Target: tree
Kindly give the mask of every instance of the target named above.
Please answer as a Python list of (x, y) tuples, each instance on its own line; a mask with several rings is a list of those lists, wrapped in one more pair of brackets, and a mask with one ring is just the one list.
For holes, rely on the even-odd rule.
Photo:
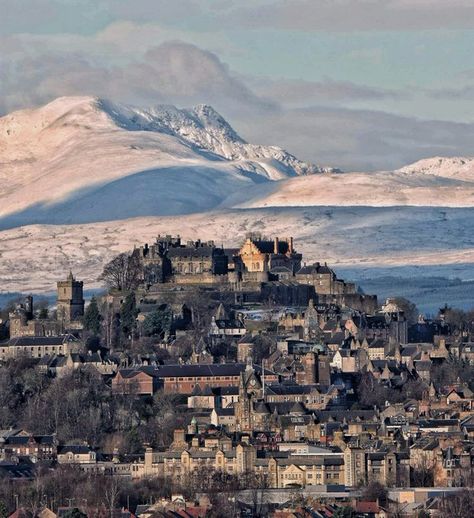
[(267, 358), (272, 351), (274, 344), (273, 340), (269, 337), (265, 335), (259, 335), (253, 339), (252, 354), (253, 359), (254, 363), (260, 364), (263, 359)]
[(80, 510), (76, 507), (66, 511), (63, 515), (62, 514), (63, 518), (87, 518), (87, 515)]
[(355, 516), (355, 512), (353, 508), (349, 506), (345, 506), (343, 507), (339, 507), (335, 510), (333, 514), (333, 518), (351, 518)]
[(409, 324), (414, 324), (417, 322), (419, 313), (417, 307), (414, 303), (407, 299), (403, 297), (396, 297), (394, 300), (395, 304), (403, 311), (406, 318)]
[(123, 253), (118, 255), (107, 264), (99, 278), (99, 280), (104, 281), (108, 288), (120, 291), (128, 291), (136, 289), (140, 281), (142, 269), (138, 253), (134, 251), (130, 254)]
[(444, 314), (444, 319), (447, 324), (451, 326), (452, 330), (462, 332), (468, 325), (468, 318), (466, 314), (463, 310), (455, 308), (446, 308)]
[(363, 497), (368, 500), (373, 501), (385, 502), (387, 500), (388, 494), (386, 487), (382, 484), (376, 481), (371, 481), (365, 489), (363, 493)]
[(138, 315), (139, 311), (136, 305), (136, 301), (135, 296), (133, 292), (130, 292), (126, 297), (122, 305), (120, 314), (121, 328), (125, 336), (130, 336), (135, 331), (136, 327), (136, 319)]
[(45, 320), (48, 318), (49, 312), (48, 308), (46, 307), (42, 308), (41, 308), (39, 312), (38, 317), (41, 320)]
[(471, 518), (474, 514), (474, 491), (470, 489), (464, 489), (464, 490), (454, 495), (443, 498), (440, 508), (442, 515), (451, 517), (462, 518)]
[(170, 331), (171, 327), (172, 319), (172, 312), (169, 306), (165, 306), (154, 311), (147, 315), (143, 323), (143, 332), (145, 336), (158, 336), (162, 337), (165, 333)]
[(84, 329), (91, 332), (95, 335), (100, 335), (101, 331), (101, 327), (102, 317), (99, 311), (96, 298), (92, 296), (90, 303), (86, 309), (83, 322), (84, 324)]

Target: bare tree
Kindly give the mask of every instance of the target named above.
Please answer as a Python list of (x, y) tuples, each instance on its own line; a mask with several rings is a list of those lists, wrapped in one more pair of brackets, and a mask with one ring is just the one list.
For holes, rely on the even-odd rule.
[(443, 498), (440, 508), (441, 513), (447, 516), (459, 518), (471, 518), (474, 514), (474, 490), (466, 489), (461, 492), (454, 495)]
[(119, 478), (113, 475), (112, 475), (104, 479), (105, 484), (104, 491), (104, 500), (107, 507), (110, 513), (112, 518), (114, 509), (116, 508), (119, 500), (119, 496), (121, 491), (121, 484)]
[(142, 269), (138, 253), (135, 251), (130, 254), (124, 253), (120, 254), (113, 259), (105, 266), (103, 271), (98, 280), (104, 281), (108, 288), (123, 291), (135, 290), (140, 282)]

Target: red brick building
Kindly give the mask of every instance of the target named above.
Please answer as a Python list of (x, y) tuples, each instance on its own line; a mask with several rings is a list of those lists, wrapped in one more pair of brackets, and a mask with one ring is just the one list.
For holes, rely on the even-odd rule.
[[(168, 365), (153, 367), (144, 367), (137, 369), (120, 369), (111, 384), (115, 393), (133, 393), (141, 395), (152, 394), (159, 388), (163, 388), (165, 393), (191, 394), (197, 385), (203, 389), (207, 386), (212, 388), (238, 386), (241, 372), (245, 371), (246, 363), (226, 363), (222, 364)], [(278, 381), (278, 375), (265, 369), (265, 383), (274, 383)], [(260, 375), (262, 370), (260, 366), (254, 366), (255, 372)]]

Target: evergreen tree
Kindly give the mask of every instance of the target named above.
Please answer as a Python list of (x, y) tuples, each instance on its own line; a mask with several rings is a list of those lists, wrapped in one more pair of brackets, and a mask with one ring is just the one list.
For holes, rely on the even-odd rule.
[(172, 314), (170, 309), (171, 308), (167, 307), (163, 309), (158, 309), (150, 313), (145, 319), (143, 323), (143, 332), (145, 336), (163, 336), (166, 332), (170, 330), (172, 321)]
[(100, 335), (101, 331), (101, 325), (102, 317), (99, 311), (98, 305), (95, 297), (92, 297), (91, 301), (85, 312), (84, 317), (84, 329), (91, 332), (95, 335)]
[(49, 311), (47, 307), (44, 307), (40, 309), (38, 316), (38, 318), (43, 320), (47, 319), (49, 315)]
[(121, 326), (122, 331), (124, 335), (128, 337), (135, 331), (136, 327), (136, 319), (139, 312), (138, 308), (136, 306), (136, 300), (133, 291), (127, 295), (123, 304), (122, 305), (120, 314)]

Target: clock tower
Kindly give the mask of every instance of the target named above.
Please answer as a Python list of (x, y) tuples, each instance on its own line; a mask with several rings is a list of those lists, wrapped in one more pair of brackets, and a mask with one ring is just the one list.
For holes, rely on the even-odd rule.
[(254, 427), (253, 417), (254, 409), (254, 403), (263, 399), (263, 384), (260, 376), (255, 371), (250, 362), (249, 362), (246, 367), (245, 371), (241, 373), (239, 383), (239, 400), (236, 404), (236, 411), (235, 409), (237, 430), (244, 432), (251, 432)]

